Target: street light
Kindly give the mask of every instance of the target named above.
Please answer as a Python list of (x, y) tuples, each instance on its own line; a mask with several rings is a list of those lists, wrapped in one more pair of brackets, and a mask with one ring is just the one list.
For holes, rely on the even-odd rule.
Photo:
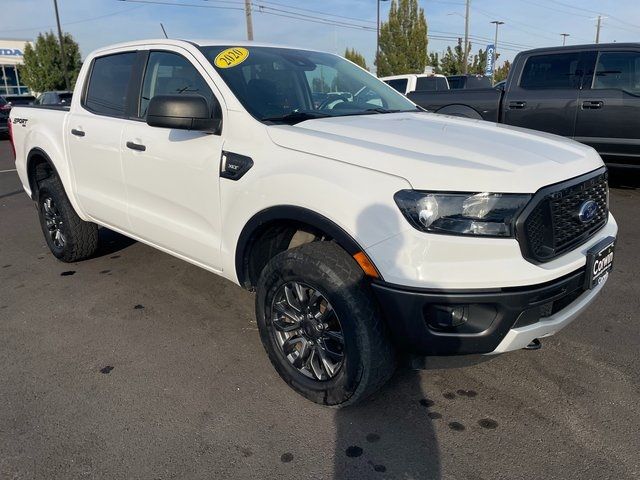
[(495, 72), (496, 68), (495, 67), (497, 59), (497, 54), (498, 34), (498, 30), (499, 26), (504, 24), (506, 22), (496, 20), (489, 23), (495, 24), (494, 50), (494, 58), (493, 62), (494, 64), (492, 70), (491, 80), (492, 84), (493, 84), (495, 76)]
[(376, 74), (377, 72), (378, 67), (378, 63), (380, 48), (379, 44), (380, 32), (380, 2), (383, 1), (389, 1), (387, 0), (376, 0), (377, 6), (377, 31), (376, 29), (377, 34), (376, 41)]
[(66, 90), (70, 90), (71, 88), (69, 77), (67, 69), (66, 56), (64, 46), (64, 38), (62, 32), (59, 15), (58, 8), (57, 0), (53, 0), (54, 6), (57, 25), (58, 33), (60, 44), (60, 53), (63, 72), (63, 76), (65, 81)]
[(563, 37), (563, 41), (562, 45), (565, 46), (566, 42), (566, 37), (570, 36), (570, 34), (566, 33), (563, 33), (559, 34)]

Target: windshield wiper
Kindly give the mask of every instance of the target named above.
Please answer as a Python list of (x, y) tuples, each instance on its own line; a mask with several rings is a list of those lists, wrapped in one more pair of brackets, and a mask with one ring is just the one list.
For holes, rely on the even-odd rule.
[(321, 118), (332, 117), (332, 115), (325, 113), (314, 111), (295, 111), (284, 115), (272, 117), (262, 118), (261, 121), (282, 122), (291, 125), (307, 120)]
[(416, 110), (408, 110), (390, 109), (386, 109), (382, 107), (377, 107), (373, 108), (368, 108), (364, 110), (360, 110), (352, 112), (347, 113), (340, 116), (354, 116), (360, 115), (383, 114), (408, 112), (418, 111)]
[(363, 112), (368, 113), (378, 113), (382, 114), (391, 113), (396, 113), (401, 111), (399, 110), (386, 109), (381, 107), (377, 107), (375, 108), (369, 108), (363, 111)]

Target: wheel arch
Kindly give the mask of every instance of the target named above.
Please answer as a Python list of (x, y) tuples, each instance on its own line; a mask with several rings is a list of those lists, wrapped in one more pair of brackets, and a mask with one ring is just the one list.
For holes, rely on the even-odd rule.
[(483, 118), (481, 114), (473, 108), (466, 105), (456, 104), (448, 105), (439, 109), (434, 113), (456, 116), (465, 118), (476, 119), (482, 120)]
[(31, 193), (32, 199), (37, 200), (38, 190), (38, 185), (40, 181), (54, 174), (62, 181), (62, 179), (49, 155), (42, 149), (38, 147), (34, 147), (29, 152), (27, 156), (27, 176)]
[[(236, 245), (235, 256), (235, 266), (238, 283), (245, 288), (250, 289), (256, 285), (259, 274), (270, 258), (276, 254), (287, 249), (291, 240), (291, 232), (308, 231), (334, 241), (351, 256), (364, 251), (358, 242), (344, 229), (336, 223), (323, 215), (307, 208), (289, 205), (280, 205), (267, 208), (255, 214), (245, 225), (241, 232)], [(255, 247), (268, 235), (274, 237), (266, 240), (271, 243), (262, 254), (257, 257)], [(283, 232), (280, 236), (279, 230)]]

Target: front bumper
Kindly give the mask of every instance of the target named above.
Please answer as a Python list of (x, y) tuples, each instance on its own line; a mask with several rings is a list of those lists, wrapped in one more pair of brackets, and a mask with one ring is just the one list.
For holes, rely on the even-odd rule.
[[(536, 338), (552, 335), (570, 323), (590, 304), (602, 289), (604, 282), (591, 290), (585, 290), (585, 269), (583, 268), (556, 280), (535, 286), (499, 288), (488, 290), (448, 291), (429, 290), (401, 287), (380, 282), (373, 283), (372, 287), (382, 309), (395, 341), (403, 349), (419, 355), (443, 355), (499, 353), (523, 348)], [(434, 325), (434, 306), (448, 308), (454, 307), (466, 308), (466, 321), (458, 326)]]

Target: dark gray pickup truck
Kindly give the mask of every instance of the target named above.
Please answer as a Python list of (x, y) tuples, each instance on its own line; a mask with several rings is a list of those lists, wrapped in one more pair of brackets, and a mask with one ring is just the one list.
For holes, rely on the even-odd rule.
[(431, 91), (418, 91), (407, 94), (411, 100), (429, 111), (508, 124), (552, 133), (568, 137), (594, 147), (608, 164), (640, 168), (640, 43), (615, 43), (538, 49), (520, 53), (516, 56), (504, 89), (493, 88), (469, 90)]

